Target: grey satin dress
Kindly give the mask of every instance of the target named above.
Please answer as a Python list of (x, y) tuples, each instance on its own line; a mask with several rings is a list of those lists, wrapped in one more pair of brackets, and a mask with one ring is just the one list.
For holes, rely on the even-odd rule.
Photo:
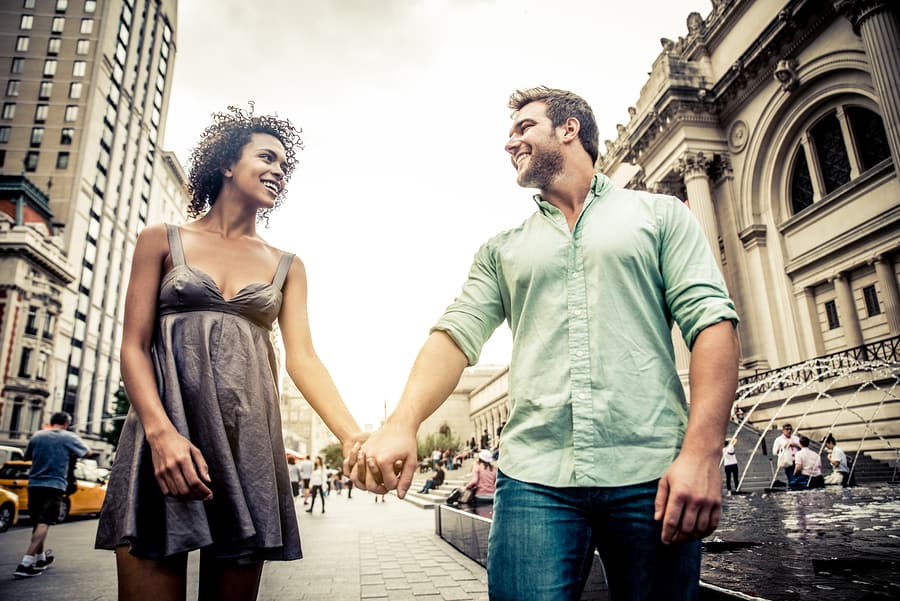
[(133, 555), (152, 560), (203, 547), (219, 559), (246, 562), (299, 559), (302, 555), (299, 532), (284, 450), (277, 387), (276, 356), (269, 336), (283, 299), (281, 289), (293, 259), (288, 253), (281, 258), (272, 283), (252, 283), (226, 301), (210, 276), (186, 264), (178, 227), (167, 225), (173, 267), (160, 281), (158, 323), (151, 351), (160, 398), (175, 428), (200, 449), (210, 469), (212, 501), (189, 501), (163, 496), (154, 476), (151, 453), (138, 417), (132, 408), (125, 421), (98, 526), (95, 548), (110, 549), (129, 544)]

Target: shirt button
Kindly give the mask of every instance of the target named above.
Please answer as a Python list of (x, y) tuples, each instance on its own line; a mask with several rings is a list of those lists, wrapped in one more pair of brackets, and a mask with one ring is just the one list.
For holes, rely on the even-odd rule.
[(579, 317), (582, 315), (582, 311), (580, 310), (575, 310), (574, 309), (573, 314), (575, 317)]
[(584, 353), (583, 351), (579, 350), (580, 351), (576, 351), (576, 356), (579, 357), (583, 357)]

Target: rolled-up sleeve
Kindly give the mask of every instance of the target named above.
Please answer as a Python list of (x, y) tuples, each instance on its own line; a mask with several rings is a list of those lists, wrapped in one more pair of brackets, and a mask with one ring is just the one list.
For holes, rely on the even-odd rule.
[(460, 294), (430, 331), (442, 331), (448, 334), (465, 355), (469, 366), (477, 363), (483, 346), (495, 330), (505, 319), (505, 315), (496, 262), (496, 254), (492, 249), (491, 241), (482, 246), (476, 254), (467, 279)]
[(735, 327), (739, 320), (718, 265), (700, 226), (688, 207), (674, 197), (669, 197), (659, 203), (658, 214), (660, 228), (659, 249), (666, 303), (673, 318), (680, 328), (688, 348), (692, 348), (696, 338), (702, 330), (721, 321), (730, 320)]

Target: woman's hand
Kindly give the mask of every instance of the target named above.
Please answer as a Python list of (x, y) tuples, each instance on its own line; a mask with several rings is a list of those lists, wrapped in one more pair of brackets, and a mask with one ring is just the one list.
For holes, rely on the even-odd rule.
[(208, 471), (208, 467), (199, 449), (172, 427), (154, 435), (148, 434), (147, 439), (151, 450), (154, 473), (163, 495), (192, 500), (211, 500), (213, 496), (211, 489), (207, 486), (211, 481)]

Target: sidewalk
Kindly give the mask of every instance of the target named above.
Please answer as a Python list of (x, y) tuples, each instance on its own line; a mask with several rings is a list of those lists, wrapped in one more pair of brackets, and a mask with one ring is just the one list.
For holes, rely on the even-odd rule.
[[(374, 495), (355, 490), (352, 499), (333, 493), (327, 497), (325, 513), (304, 514), (302, 503), (297, 503), (305, 559), (293, 562), (269, 562), (264, 569), (259, 597), (260, 601), (357, 601), (487, 601), (486, 572), (481, 566), (465, 557), (435, 535), (433, 511), (420, 509), (391, 495), (376, 504)], [(0, 598), (19, 601), (116, 601), (116, 582), (114, 560), (111, 552), (92, 550), (96, 519), (83, 519), (52, 527), (47, 544), (57, 556), (57, 563), (42, 576), (26, 580), (14, 580), (11, 576), (30, 538), (30, 527), (18, 526), (0, 536)], [(196, 574), (198, 559), (195, 552), (190, 559), (188, 599), (196, 599)]]

